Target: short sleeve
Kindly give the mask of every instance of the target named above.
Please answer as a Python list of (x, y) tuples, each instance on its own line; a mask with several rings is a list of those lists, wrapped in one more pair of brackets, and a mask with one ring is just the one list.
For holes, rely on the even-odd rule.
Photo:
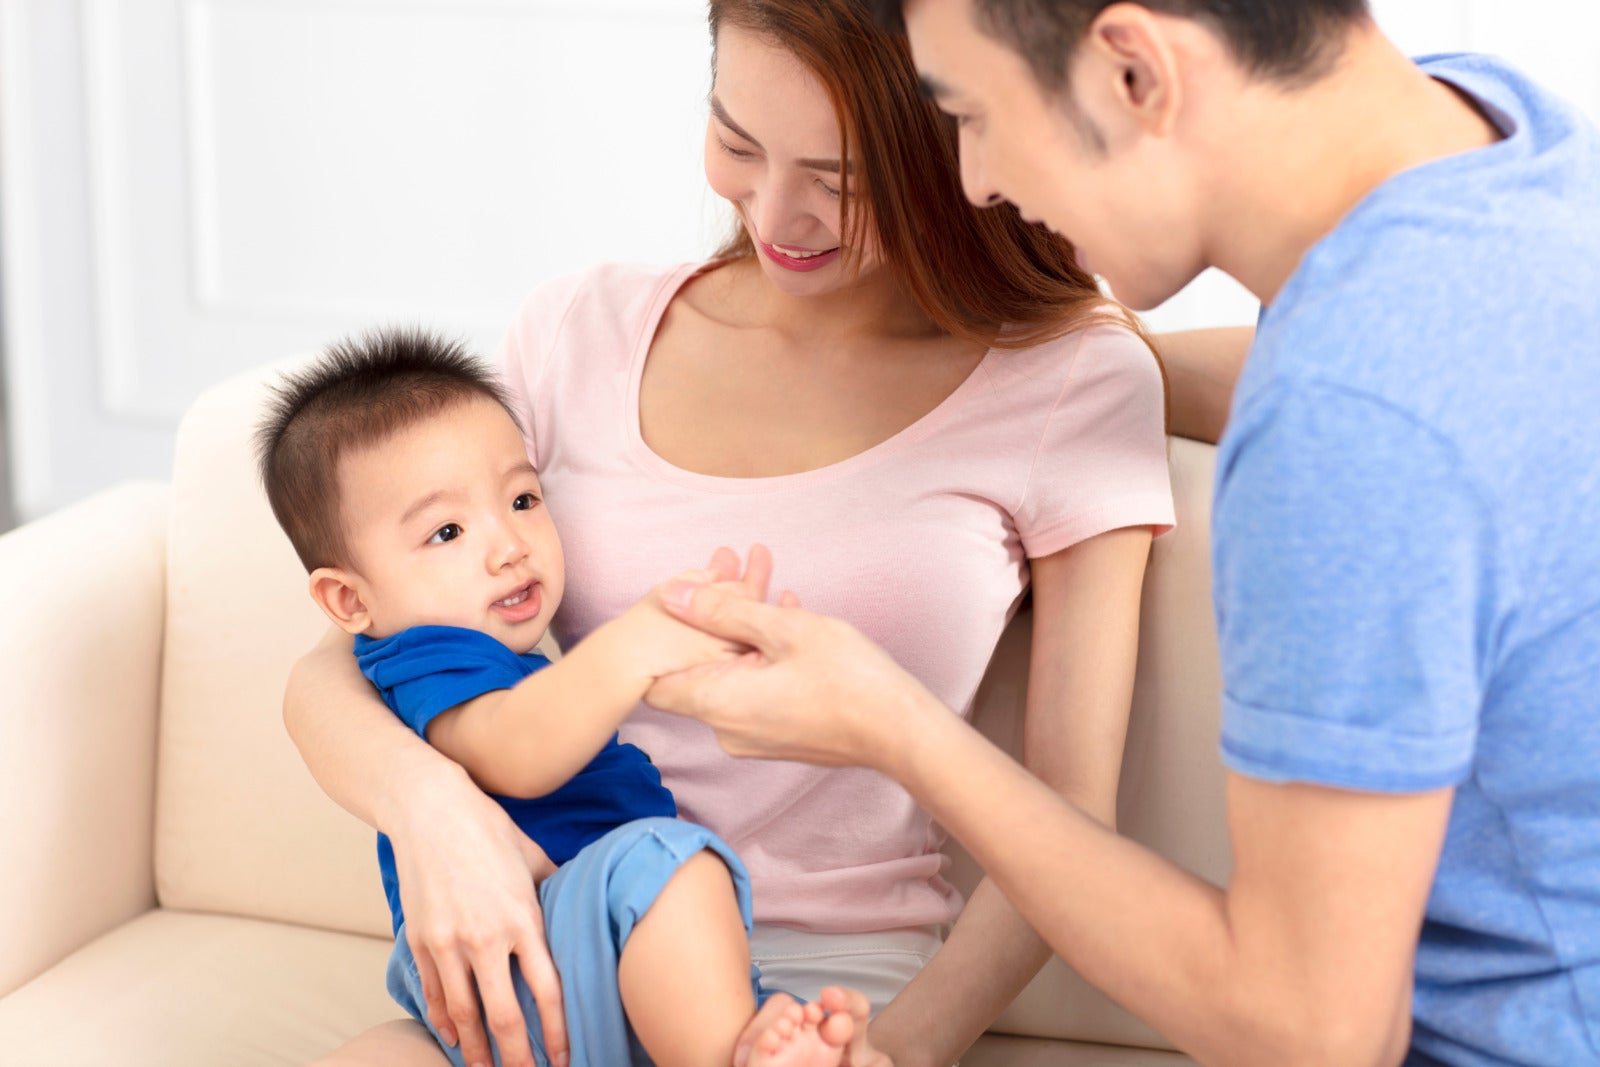
[(540, 380), (547, 366), (550, 354), (577, 292), (588, 276), (580, 274), (553, 279), (536, 287), (522, 303), (501, 341), (495, 361), (495, 368), (507, 390), (531, 459), (537, 469), (540, 465), (537, 443), (538, 432), (536, 406)]
[(1380, 400), (1332, 387), (1282, 385), (1263, 389), (1236, 418), (1221, 448), (1213, 522), (1214, 583), (1224, 681), (1222, 745), (1225, 764), (1239, 773), (1270, 781), (1299, 781), (1378, 792), (1419, 792), (1460, 782), (1471, 765), (1500, 585), (1488, 510), (1449, 442)]
[(1130, 526), (1152, 526), (1158, 535), (1173, 527), (1174, 511), (1166, 448), (1164, 381), (1156, 357), (1137, 335), (1119, 327), (1100, 327), (1080, 335), (1070, 371), (1042, 433), (1015, 522), (1026, 554), (1031, 558), (1045, 557), (1103, 532)]
[(392, 711), (423, 738), (429, 723), (438, 715), (487, 692), (515, 687), (522, 679), (550, 662), (535, 654), (520, 656), (487, 634), (465, 628), (441, 626), (417, 626), (379, 640), (357, 639), (355, 651), (360, 668)]

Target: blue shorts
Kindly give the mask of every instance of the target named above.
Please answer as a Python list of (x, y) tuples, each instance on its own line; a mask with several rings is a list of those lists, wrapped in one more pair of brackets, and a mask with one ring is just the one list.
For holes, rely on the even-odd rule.
[[(747, 936), (752, 922), (749, 877), (735, 853), (712, 832), (697, 824), (669, 818), (645, 818), (626, 823), (585, 848), (541, 884), (539, 892), (548, 943), (561, 980), (571, 1054), (571, 1067), (649, 1067), (651, 1063), (625, 1017), (618, 984), (618, 962), (629, 936), (676, 870), (701, 850), (710, 850), (727, 863)], [(418, 970), (402, 926), (388, 965), (387, 988), (397, 1002), (439, 1038), (429, 1021)], [(510, 970), (538, 1067), (550, 1067), (533, 997), (513, 959)], [(770, 995), (761, 988), (759, 970), (752, 964), (751, 982), (758, 1006)], [(459, 1049), (438, 1043), (456, 1067), (466, 1067)], [(500, 1066), (500, 1053), (495, 1047), (495, 1065)]]

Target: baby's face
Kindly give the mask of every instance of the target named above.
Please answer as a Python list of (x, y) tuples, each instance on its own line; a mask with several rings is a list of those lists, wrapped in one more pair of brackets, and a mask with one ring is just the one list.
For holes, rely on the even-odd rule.
[(371, 618), (366, 634), (379, 638), (413, 625), (451, 625), (484, 631), (519, 653), (530, 650), (542, 638), (563, 594), (564, 554), (517, 427), (493, 400), (476, 397), (455, 404), (372, 447), (347, 454), (340, 462), (341, 513), (352, 564), (352, 581)]

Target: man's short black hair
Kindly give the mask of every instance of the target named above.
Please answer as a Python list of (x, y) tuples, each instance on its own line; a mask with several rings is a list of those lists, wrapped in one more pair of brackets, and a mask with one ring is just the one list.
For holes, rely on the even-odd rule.
[[(1368, 0), (1131, 0), (1152, 11), (1194, 19), (1210, 26), (1226, 43), (1244, 68), (1256, 75), (1291, 83), (1317, 78), (1334, 52), (1332, 32), (1368, 15)], [(1020, 54), (1045, 92), (1056, 93), (1065, 88), (1069, 59), (1097, 15), (1116, 0), (971, 0), (976, 28)], [(903, 31), (902, 0), (866, 0), (884, 24)]]
[(479, 397), (499, 404), (516, 423), (505, 391), (492, 373), (460, 344), (418, 328), (380, 329), (331, 344), (311, 367), (287, 374), (276, 384), (255, 439), (260, 474), (273, 511), (307, 570), (350, 563), (341, 525), (338, 474), (339, 458), (349, 451), (373, 445), (456, 404)]

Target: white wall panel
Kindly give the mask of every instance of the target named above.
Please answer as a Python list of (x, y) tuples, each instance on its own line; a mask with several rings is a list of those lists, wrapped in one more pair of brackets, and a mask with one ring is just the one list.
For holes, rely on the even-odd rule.
[[(708, 74), (703, 0), (0, 0), (0, 263), (13, 486), (22, 517), (37, 515), (126, 476), (165, 477), (175, 419), (199, 390), (236, 370), (317, 346), (334, 335), (386, 320), (432, 323), (491, 349), (521, 296), (539, 280), (604, 259), (671, 261), (705, 253), (725, 216), (704, 185), (699, 159)], [(1589, 0), (1373, 0), (1378, 22), (1410, 53), (1468, 48), (1499, 52), (1600, 117), (1600, 6)], [(1252, 321), (1256, 303), (1237, 283), (1210, 271), (1148, 318), (1158, 328)]]
[(18, 500), (24, 516), (38, 514), (121, 477), (166, 475), (174, 422), (199, 390), (229, 374), (378, 322), (420, 322), (441, 327), (491, 351), (520, 299), (537, 281), (604, 259), (675, 261), (707, 252), (723, 216), (705, 190), (700, 163), (709, 52), (701, 0), (19, 0), (0, 3), (0, 132), (5, 138), (6, 326)]

